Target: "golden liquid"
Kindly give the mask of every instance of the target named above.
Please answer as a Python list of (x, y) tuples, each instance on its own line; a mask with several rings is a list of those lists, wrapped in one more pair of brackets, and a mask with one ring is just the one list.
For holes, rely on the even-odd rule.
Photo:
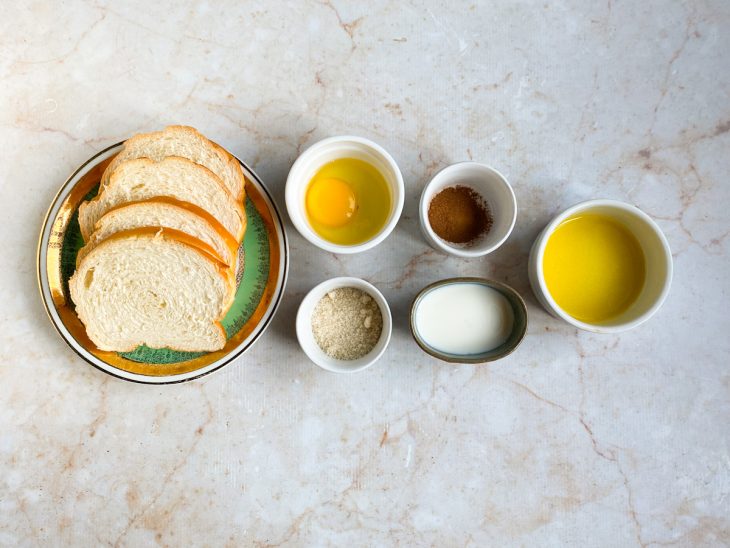
[(307, 218), (311, 227), (321, 237), (333, 243), (341, 245), (354, 245), (362, 243), (374, 237), (385, 225), (391, 209), (391, 196), (389, 187), (383, 175), (372, 165), (364, 161), (351, 158), (341, 158), (324, 165), (314, 176), (308, 185), (305, 199)]
[(576, 319), (589, 323), (600, 323), (617, 316), (629, 308), (642, 290), (645, 279), (645, 260), (643, 252), (636, 238), (625, 226), (608, 216), (597, 214), (579, 214), (562, 222), (550, 237), (546, 246), (543, 261), (543, 268), (546, 285), (552, 297), (563, 310)]

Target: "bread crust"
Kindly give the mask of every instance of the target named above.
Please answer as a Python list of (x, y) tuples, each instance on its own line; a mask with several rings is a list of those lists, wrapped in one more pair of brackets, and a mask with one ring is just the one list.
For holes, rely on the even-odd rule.
[[(234, 210), (241, 221), (241, 228), (238, 234), (232, 234), (237, 241), (241, 242), (245, 233), (247, 221), (245, 210), (243, 203), (235, 200), (231, 197), (227, 188), (220, 178), (207, 168), (186, 158), (177, 156), (169, 156), (159, 162), (146, 158), (137, 158), (118, 163), (106, 184), (103, 183), (97, 196), (91, 200), (79, 204), (79, 224), (84, 241), (88, 241), (94, 228), (84, 221), (87, 208), (92, 207), (102, 200), (104, 191), (113, 185), (116, 178), (120, 177), (122, 169), (132, 169), (138, 166), (150, 166), (163, 163), (168, 161), (185, 165), (185, 170), (198, 171), (204, 177), (215, 181), (227, 193), (229, 206)], [(110, 165), (105, 173), (109, 170)]]
[[(111, 208), (98, 220), (90, 237), (89, 243), (86, 247), (94, 242), (94, 234), (99, 228), (105, 218), (111, 214), (120, 214), (126, 211), (131, 211), (137, 208), (146, 206), (165, 205), (184, 210), (200, 217), (211, 226), (212, 229), (221, 237), (233, 260), (233, 263), (228, 263), (224, 258), (219, 256), (220, 260), (231, 266), (235, 266), (235, 261), (239, 248), (239, 242), (225, 228), (215, 217), (206, 210), (194, 204), (165, 196), (160, 196), (153, 198), (123, 203)], [(77, 257), (77, 265), (79, 260)]]
[(181, 133), (189, 133), (195, 137), (207, 142), (216, 153), (226, 164), (240, 183), (240, 191), (235, 193), (224, 184), (227, 190), (235, 200), (243, 203), (245, 199), (245, 191), (246, 179), (239, 163), (235, 157), (230, 154), (227, 150), (205, 136), (196, 129), (190, 126), (180, 125), (170, 125), (159, 131), (137, 134), (129, 138), (125, 142), (121, 151), (110, 163), (107, 167), (102, 176), (101, 181), (102, 189), (110, 179), (112, 173), (121, 162), (126, 160), (124, 157), (124, 149), (135, 145), (139, 142), (163, 138), (167, 134), (178, 132)]
[[(104, 245), (112, 241), (129, 237), (140, 238), (162, 238), (178, 242), (190, 247), (206, 258), (214, 263), (221, 274), (231, 283), (234, 295), (235, 297), (235, 273), (231, 267), (217, 254), (213, 248), (201, 240), (182, 231), (164, 227), (140, 227), (135, 229), (124, 230), (113, 234), (97, 243), (92, 249), (88, 251), (82, 259), (82, 261), (88, 258), (96, 251), (103, 249)], [(79, 268), (81, 261), (79, 261), (77, 268)]]

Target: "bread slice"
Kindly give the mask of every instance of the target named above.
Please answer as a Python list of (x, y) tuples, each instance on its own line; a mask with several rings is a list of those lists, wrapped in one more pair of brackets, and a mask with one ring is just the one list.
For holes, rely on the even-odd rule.
[(100, 350), (123, 352), (130, 351), (143, 344), (153, 348), (167, 348), (185, 351), (213, 351), (223, 348), (227, 338), (220, 322), (232, 303), (235, 287), (228, 267), (216, 259), (210, 247), (195, 238), (177, 230), (148, 227), (115, 233), (96, 245), (83, 259), (69, 282), (70, 293), (78, 316), (86, 328), (89, 337)]
[(242, 203), (245, 197), (245, 178), (238, 160), (221, 147), (208, 139), (192, 127), (184, 126), (170, 126), (161, 131), (135, 135), (126, 141), (123, 148), (106, 169), (102, 177), (102, 188), (111, 179), (111, 175), (123, 161), (145, 157), (157, 162), (168, 156), (177, 156), (186, 158), (209, 169), (220, 178), (234, 199)]
[(239, 244), (221, 224), (209, 213), (196, 205), (165, 197), (158, 197), (147, 200), (125, 203), (111, 209), (98, 220), (87, 244), (78, 252), (77, 265), (89, 251), (103, 240), (120, 231), (146, 227), (161, 227), (179, 230), (197, 238), (211, 247), (219, 260), (232, 267), (236, 266)]
[(88, 241), (97, 221), (112, 208), (122, 204), (161, 196), (191, 203), (211, 213), (231, 234), (237, 241), (241, 241), (245, 230), (245, 213), (242, 203), (234, 200), (223, 186), (219, 178), (206, 168), (184, 158), (176, 157), (168, 157), (158, 162), (145, 158), (131, 160), (118, 164), (107, 183), (93, 200), (82, 203), (79, 207), (79, 224), (84, 241)]

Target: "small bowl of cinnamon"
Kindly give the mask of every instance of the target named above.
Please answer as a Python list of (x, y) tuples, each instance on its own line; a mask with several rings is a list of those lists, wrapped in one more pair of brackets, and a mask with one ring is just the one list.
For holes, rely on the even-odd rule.
[(425, 187), (421, 196), (419, 211), (421, 229), (427, 242), (437, 250), (459, 257), (470, 258), (483, 256), (495, 250), (505, 242), (514, 227), (517, 209), (515, 196), (511, 186), (504, 176), (496, 170), (486, 165), (474, 162), (461, 162), (449, 166), (439, 171)]

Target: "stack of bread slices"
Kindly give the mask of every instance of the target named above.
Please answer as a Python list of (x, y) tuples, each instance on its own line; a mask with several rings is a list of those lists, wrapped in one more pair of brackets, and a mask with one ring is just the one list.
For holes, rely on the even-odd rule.
[(162, 131), (137, 135), (127, 140), (102, 175), (98, 196), (80, 205), (78, 215), (80, 228), (85, 244), (78, 253), (75, 274), (69, 279), (69, 290), (77, 312), (92, 342), (101, 350), (125, 352), (142, 345), (186, 351), (213, 351), (225, 347), (226, 335), (220, 322), (232, 304), (236, 288), (235, 276), (239, 249), (246, 229), (245, 198), (245, 178), (236, 158), (191, 127), (169, 126)]

